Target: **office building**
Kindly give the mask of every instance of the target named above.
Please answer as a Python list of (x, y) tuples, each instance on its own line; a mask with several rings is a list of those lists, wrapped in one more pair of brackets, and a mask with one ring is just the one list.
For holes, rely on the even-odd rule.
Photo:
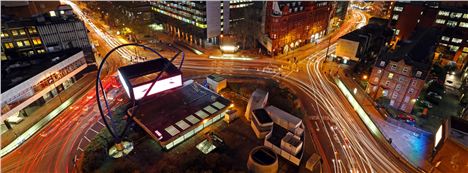
[(370, 96), (376, 99), (383, 97), (390, 99), (390, 106), (405, 112), (409, 113), (411, 112), (420, 92), (424, 86), (426, 78), (431, 68), (435, 50), (438, 32), (434, 29), (424, 29), (418, 30), (418, 34), (413, 35), (409, 40), (400, 41), (395, 50), (390, 49), (382, 53), (377, 59), (372, 69), (367, 90)]
[(183, 2), (185, 1), (168, 1), (150, 2), (152, 11), (154, 11), (156, 21), (163, 24), (163, 29), (177, 39), (187, 43), (203, 47), (211, 45), (219, 45), (220, 41), (220, 36), (223, 34), (229, 34), (232, 27), (245, 19), (245, 9), (253, 5), (255, 3), (250, 0), (236, 0), (232, 1), (209, 1), (205, 2), (191, 1)]
[(60, 6), (56, 9), (37, 16), (19, 20), (16, 19), (6, 18), (2, 22), (2, 31), (1, 35), (2, 49), (2, 61), (9, 60), (19, 60), (39, 54), (59, 52), (69, 49), (76, 48), (82, 49), (88, 63), (96, 62), (95, 61), (92, 48), (87, 34), (87, 30), (83, 22), (73, 14), (71, 7), (67, 6)]
[(182, 2), (176, 1), (162, 1), (160, 2), (151, 2), (152, 7), (151, 8), (155, 13), (155, 19), (163, 25), (164, 30), (179, 40), (192, 44), (204, 47), (207, 45), (219, 44), (219, 37), (223, 32), (229, 32), (229, 1), (220, 2), (218, 1), (199, 2), (191, 1)]
[(170, 149), (195, 135), (203, 129), (208, 127), (212, 124), (224, 118), (227, 109), (232, 102), (222, 97), (210, 90), (191, 80), (185, 82), (182, 87), (166, 91), (150, 97), (142, 99), (141, 104), (132, 108), (127, 112), (130, 114), (137, 112), (132, 117), (137, 123), (141, 127), (155, 140), (165, 149)]
[(468, 60), (468, 9), (466, 3), (456, 2), (409, 2), (396, 2), (393, 8), (391, 18), (390, 26), (393, 27), (396, 36), (394, 40), (407, 39), (419, 28), (427, 28), (434, 27), (440, 29), (442, 32), (442, 36), (438, 41), (439, 46), (445, 47), (447, 51), (439, 52), (440, 57), (436, 55), (436, 59), (440, 59), (442, 65), (451, 64), (455, 65), (458, 69), (462, 69)]
[(72, 86), (75, 82), (81, 78), (87, 66), (83, 51), (77, 48), (74, 48), (59, 52), (39, 54), (31, 57), (32, 59), (28, 61), (2, 61), (1, 90), (1, 104), (2, 108), (1, 113), (1, 119), (4, 124), (2, 124), (2, 135), (5, 130), (4, 126), (12, 129), (12, 124), (18, 124), (27, 116), (34, 115), (35, 110), (48, 102), (53, 98), (63, 91)]
[(268, 53), (275, 54), (282, 53), (286, 53), (294, 49), (309, 43), (315, 43), (326, 34), (331, 14), (331, 2), (312, 2), (290, 1), (270, 1), (265, 4), (265, 11), (262, 24), (262, 32), (258, 39), (260, 43)]

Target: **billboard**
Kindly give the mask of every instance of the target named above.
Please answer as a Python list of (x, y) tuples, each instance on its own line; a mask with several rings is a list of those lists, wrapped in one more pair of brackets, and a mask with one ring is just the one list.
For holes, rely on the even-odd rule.
[(440, 125), (440, 126), (437, 131), (435, 135), (434, 146), (434, 148), (438, 148), (437, 147), (441, 140), (443, 135), (443, 125)]

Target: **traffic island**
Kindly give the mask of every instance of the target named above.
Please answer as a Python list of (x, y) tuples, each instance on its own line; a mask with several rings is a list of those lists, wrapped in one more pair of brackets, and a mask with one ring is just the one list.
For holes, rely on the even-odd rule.
[[(126, 140), (134, 142), (134, 149), (127, 156), (116, 159), (111, 158), (107, 153), (107, 149), (113, 144), (109, 133), (104, 130), (92, 140), (91, 144), (85, 149), (81, 170), (84, 172), (114, 172), (118, 171), (131, 172), (139, 171), (150, 172), (204, 172), (208, 171), (217, 172), (247, 172), (247, 162), (250, 151), (254, 148), (264, 144), (264, 140), (257, 139), (248, 122), (244, 116), (239, 116), (238, 120), (228, 122), (222, 121), (213, 121), (211, 125), (201, 130), (177, 145), (169, 149), (165, 149), (165, 147), (148, 135), (144, 129), (136, 125), (132, 124)], [(246, 102), (244, 98), (238, 93), (224, 89), (221, 93), (225, 98), (232, 101), (234, 106), (227, 105), (229, 110), (237, 110), (239, 115), (243, 115), (241, 110), (245, 110)], [(289, 172), (298, 172), (300, 168), (283, 158), (278, 156), (278, 163), (280, 171)], [(263, 81), (264, 80), (252, 79), (248, 80), (243, 82), (232, 82), (239, 87), (237, 91), (243, 90), (247, 96), (250, 94), (244, 86), (252, 85), (249, 81)], [(205, 154), (196, 147), (201, 143), (209, 144), (203, 141), (207, 141), (217, 147)], [(286, 100), (289, 94), (282, 95), (273, 90), (282, 91), (280, 88), (271, 90), (274, 94), (270, 95), (271, 100)], [(265, 87), (267, 83), (260, 82), (260, 84), (253, 87)], [(280, 86), (276, 83), (271, 83), (271, 87)], [(283, 102), (283, 104), (292, 104), (295, 102)], [(118, 118), (120, 116), (124, 117), (121, 112), (120, 115), (114, 114)], [(230, 82), (232, 78), (228, 78), (228, 88)], [(284, 105), (282, 106), (295, 107), (292, 105)], [(123, 120), (119, 126), (123, 126), (124, 122)], [(178, 127), (177, 122), (174, 126)], [(221, 139), (221, 143), (217, 138)]]

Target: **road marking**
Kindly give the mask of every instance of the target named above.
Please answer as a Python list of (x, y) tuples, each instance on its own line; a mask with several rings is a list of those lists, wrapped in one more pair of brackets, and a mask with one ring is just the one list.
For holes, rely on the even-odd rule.
[(97, 135), (98, 132), (91, 127), (91, 128), (88, 129), (96, 133)]
[(80, 147), (78, 147), (77, 150), (80, 150), (81, 152), (85, 151)]
[(87, 137), (87, 136), (84, 136), (84, 137), (88, 142), (92, 141), (88, 138)]
[(103, 126), (105, 126), (105, 124), (100, 121), (102, 120), (99, 120), (98, 123)]

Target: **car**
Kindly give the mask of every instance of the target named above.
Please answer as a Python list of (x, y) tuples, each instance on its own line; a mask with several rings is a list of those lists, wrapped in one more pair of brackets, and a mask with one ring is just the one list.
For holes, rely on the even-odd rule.
[(413, 117), (409, 115), (400, 114), (396, 117), (399, 119), (403, 120), (407, 122), (415, 122), (416, 121)]

